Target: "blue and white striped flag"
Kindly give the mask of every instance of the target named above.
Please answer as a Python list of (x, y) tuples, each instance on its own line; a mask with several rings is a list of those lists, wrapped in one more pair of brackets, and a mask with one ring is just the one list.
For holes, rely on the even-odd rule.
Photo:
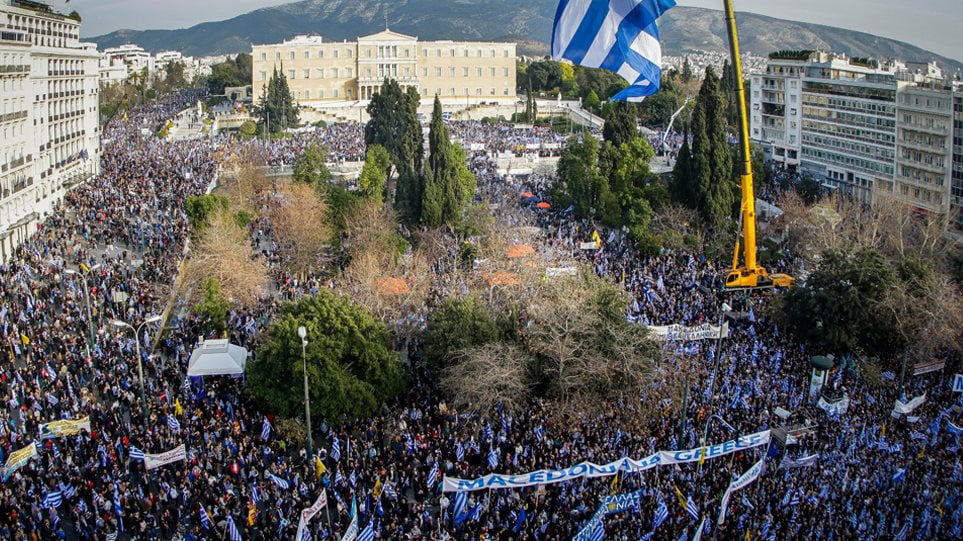
[(55, 406), (60, 403), (59, 402), (60, 400), (55, 396), (51, 393), (47, 392), (47, 399), (51, 406)]
[(265, 416), (262, 423), (261, 438), (266, 441), (269, 437), (272, 429), (272, 427), (266, 416)]
[(201, 526), (206, 530), (210, 529), (212, 524), (211, 520), (205, 509), (203, 507), (199, 507), (199, 514)]
[(429, 489), (433, 488), (436, 484), (438, 480), (439, 470), (437, 463), (432, 467), (427, 480), (427, 485)]
[(362, 530), (357, 539), (359, 541), (374, 541), (373, 520), (370, 520), (365, 528)]
[(130, 459), (137, 460), (144, 460), (144, 452), (137, 447), (131, 446), (129, 455)]
[(241, 536), (236, 525), (233, 520), (229, 515), (227, 523), (229, 536), (230, 541), (241, 541)]
[(492, 446), (488, 455), (488, 464), (492, 469), (498, 465), (498, 454), (495, 448)]
[(698, 505), (692, 500), (691, 495), (687, 496), (686, 509), (687, 513), (694, 519), (696, 520), (700, 519)]
[(456, 493), (453, 504), (452, 513), (453, 517), (456, 517), (461, 514), (464, 510), (467, 504), (467, 492), (462, 491)]
[(603, 521), (600, 519), (596, 522), (589, 541), (603, 541), (604, 537), (604, 528)]
[(180, 424), (176, 417), (172, 415), (168, 414), (168, 426), (170, 430), (175, 431), (180, 431)]
[(464, 447), (460, 441), (456, 445), (456, 457), (459, 462), (463, 461), (464, 457), (465, 451)]
[(667, 520), (669, 515), (667, 506), (664, 501), (660, 498), (659, 504), (655, 513), (653, 521), (653, 530), (657, 529), (659, 526)]
[(271, 481), (277, 486), (283, 490), (288, 490), (290, 487), (290, 482), (271, 473), (267, 473), (266, 475), (270, 481)]
[(56, 508), (60, 507), (62, 500), (62, 494), (60, 490), (53, 490), (55, 491), (46, 492), (42, 504), (43, 507)]
[(583, 66), (606, 69), (616, 73), (631, 85), (614, 96), (611, 100), (638, 101), (658, 91), (661, 78), (662, 53), (656, 19), (676, 4), (675, 0), (561, 0), (556, 11), (552, 40), (552, 56), (555, 60), (566, 59)]
[(384, 484), (384, 492), (387, 497), (397, 501), (398, 495), (392, 483), (389, 482)]
[(335, 462), (339, 461), (341, 456), (340, 443), (336, 435), (333, 438), (330, 456)]

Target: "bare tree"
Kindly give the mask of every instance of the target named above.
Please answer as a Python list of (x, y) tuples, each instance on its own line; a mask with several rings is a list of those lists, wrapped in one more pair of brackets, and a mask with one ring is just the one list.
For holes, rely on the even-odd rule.
[(462, 352), (455, 363), (443, 371), (440, 382), (442, 387), (457, 407), (483, 412), (500, 403), (512, 411), (522, 411), (530, 398), (533, 384), (529, 372), (531, 357), (524, 349), (514, 344), (503, 342), (495, 342)]
[(279, 246), (285, 267), (290, 271), (305, 277), (317, 274), (323, 268), (332, 233), (327, 214), (327, 206), (311, 185), (296, 183), (291, 183), (284, 186), (275, 194), (269, 213), (275, 240)]
[(215, 277), (225, 296), (242, 304), (251, 305), (255, 303), (258, 297), (265, 295), (269, 277), (264, 261), (256, 257), (251, 245), (247, 231), (236, 223), (229, 211), (221, 211), (212, 218), (209, 226), (203, 230), (192, 248), (185, 272), (185, 286), (195, 294), (199, 294), (201, 283), (208, 277)]

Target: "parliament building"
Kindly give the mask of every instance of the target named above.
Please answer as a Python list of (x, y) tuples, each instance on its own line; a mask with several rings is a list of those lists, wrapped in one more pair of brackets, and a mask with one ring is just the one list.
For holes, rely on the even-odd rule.
[(369, 100), (379, 89), (386, 77), (396, 80), (403, 89), (411, 87), (417, 89), (423, 101), (433, 99), (436, 94), (445, 101), (464, 100), (476, 103), (512, 103), (516, 97), (516, 44), (499, 42), (420, 41), (415, 37), (386, 30), (359, 38), (354, 42), (328, 42), (317, 36), (297, 36), (280, 44), (252, 45), (253, 68), (252, 81), (255, 97), (260, 97), (275, 69), (283, 72), (287, 79), (292, 95), (299, 104), (308, 106)]

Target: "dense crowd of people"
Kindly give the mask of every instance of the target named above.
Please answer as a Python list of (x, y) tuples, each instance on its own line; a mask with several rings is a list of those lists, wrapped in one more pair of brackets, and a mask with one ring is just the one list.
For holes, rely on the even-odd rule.
[[(731, 303), (728, 339), (665, 344), (667, 369), (684, 372), (688, 383), (684, 416), (641, 416), (638, 404), (612, 402), (578, 414), (560, 415), (549, 402), (535, 401), (524, 411), (457, 412), (448, 407), (413, 351), (409, 389), (379, 416), (346, 426), (315, 425), (321, 447), (316, 460), (280, 437), (272, 418), (245, 400), (243, 378), (185, 378), (186, 362), (201, 327), (180, 309), (158, 343), (158, 327), (139, 323), (165, 311), (189, 230), (183, 200), (210, 190), (217, 177), (216, 155), (238, 149), (226, 140), (176, 142), (141, 136), (140, 127), (161, 122), (196, 102), (198, 95), (187, 92), (146, 105), (109, 122), (100, 177), (75, 189), (0, 271), (0, 326), (8, 361), (0, 364), (0, 460), (35, 442), (39, 454), (4, 476), (0, 491), (0, 538), (18, 540), (77, 539), (227, 539), (294, 538), (301, 513), (324, 491), (329, 505), (307, 527), (309, 539), (342, 539), (356, 507), (358, 528), (382, 539), (571, 539), (584, 527), (605, 495), (642, 490), (639, 508), (604, 517), (605, 536), (610, 539), (691, 539), (705, 519), (704, 535), (774, 539), (960, 539), (963, 522), (959, 437), (960, 413), (942, 372), (907, 378), (905, 397), (926, 396), (911, 416), (890, 417), (897, 387), (870, 388), (851, 364), (835, 371), (826, 386), (849, 397), (848, 411), (830, 414), (814, 406), (809, 396), (809, 354), (763, 315), (766, 296), (722, 296), (715, 262), (688, 252), (641, 256), (627, 237), (559, 211), (532, 211), (517, 204), (520, 191), (545, 192), (547, 178), (504, 178), (492, 158), (521, 145), (561, 143), (553, 132), (477, 123), (452, 123), (453, 137), (478, 147), (470, 156), (482, 197), (501, 206), (500, 219), (541, 228), (541, 252), (579, 257), (633, 294), (628, 319), (646, 325), (719, 323), (727, 318), (722, 302)], [(789, 423), (808, 427), (797, 443), (775, 444), (696, 464), (520, 489), (440, 493), (442, 476), (472, 479), (493, 472), (511, 474), (648, 456), (651, 452), (717, 443)], [(359, 124), (331, 125), (311, 136), (245, 143), (267, 164), (291, 163), (311, 137), (320, 137), (335, 159), (360, 159), (364, 148)], [(721, 496), (730, 482), (762, 458), (767, 461), (764, 475), (732, 498), (724, 524), (715, 524)], [(269, 309), (231, 314), (231, 341), (252, 345)], [(41, 440), (42, 422), (90, 417), (90, 431)], [(170, 451), (184, 444), (186, 459), (146, 471), (144, 455)], [(579, 246), (597, 229), (604, 240), (601, 250), (584, 251)], [(137, 352), (143, 365), (147, 404), (140, 398)], [(325, 285), (310, 280), (299, 286), (309, 292)], [(777, 405), (792, 414), (787, 420), (775, 415)], [(140, 332), (110, 323), (124, 320)]]

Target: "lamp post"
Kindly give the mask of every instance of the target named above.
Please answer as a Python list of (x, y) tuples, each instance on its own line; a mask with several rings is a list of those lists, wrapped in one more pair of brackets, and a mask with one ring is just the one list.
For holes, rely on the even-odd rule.
[(86, 275), (95, 271), (102, 265), (96, 264), (88, 269), (86, 272), (69, 269), (64, 270), (65, 273), (72, 276), (80, 276), (84, 289), (85, 302), (87, 314), (88, 340), (86, 346), (87, 355), (93, 363), (93, 358), (91, 354), (91, 344), (94, 340), (94, 336), (92, 314), (90, 303), (90, 294)]
[(301, 339), (303, 368), (303, 379), (305, 406), (305, 412), (307, 428), (307, 460), (311, 461), (313, 457), (313, 450), (312, 431), (310, 409), (310, 404), (308, 380), (306, 365), (306, 347), (308, 343), (306, 339), (306, 328), (303, 326), (298, 326), (298, 335)]
[(139, 342), (141, 329), (147, 324), (156, 322), (162, 319), (160, 315), (152, 315), (145, 318), (136, 328), (130, 324), (120, 320), (113, 320), (112, 325), (116, 327), (129, 329), (135, 331), (135, 343), (139, 381), (140, 392), (142, 405), (142, 413), (146, 427), (148, 424), (148, 412), (142, 365), (142, 359)]
[(723, 302), (719, 320), (719, 336), (716, 341), (715, 353), (714, 357), (712, 374), (710, 380), (709, 395), (710, 401), (714, 390), (714, 385), (717, 373), (718, 364), (721, 357), (721, 350), (723, 333), (723, 329), (725, 322), (726, 312), (733, 310), (727, 303)]

